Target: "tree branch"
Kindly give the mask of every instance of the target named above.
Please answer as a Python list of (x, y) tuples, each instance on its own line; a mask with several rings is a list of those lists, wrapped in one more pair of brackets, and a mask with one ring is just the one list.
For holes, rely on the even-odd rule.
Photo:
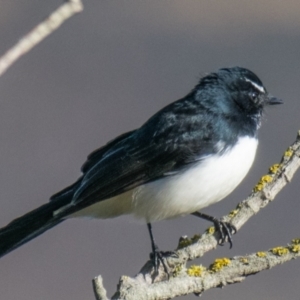
[[(150, 300), (169, 299), (174, 297), (191, 293), (199, 294), (208, 289), (222, 285), (239, 282), (245, 279), (246, 276), (256, 273), (292, 259), (299, 256), (300, 248), (300, 242), (297, 238), (291, 246), (274, 248), (268, 252), (261, 252), (247, 256), (239, 257), (217, 261), (206, 271), (200, 266), (194, 270), (187, 270), (185, 266), (186, 262), (202, 256), (207, 252), (217, 247), (220, 235), (214, 231), (214, 227), (209, 227), (202, 236), (196, 234), (193, 238), (183, 237), (180, 238), (178, 247), (175, 254), (166, 258), (166, 262), (170, 269), (169, 273), (174, 275), (170, 280), (161, 266), (159, 269), (159, 274), (154, 277), (154, 269), (151, 261), (148, 261), (134, 278), (122, 276), (119, 283), (117, 291), (112, 299), (127, 299)], [(268, 174), (262, 176), (250, 195), (247, 199), (238, 204), (238, 206), (222, 219), (228, 221), (239, 230), (247, 221), (261, 209), (267, 206), (287, 183), (291, 181), (292, 177), (300, 166), (300, 132), (299, 130), (296, 140), (285, 152), (279, 164), (275, 164), (269, 168)], [(217, 263), (221, 264), (220, 272), (215, 272)], [(200, 277), (190, 274), (201, 274)]]
[(120, 280), (118, 293), (114, 295), (112, 299), (141, 300), (151, 300), (168, 299), (193, 293), (200, 295), (205, 291), (217, 287), (222, 287), (229, 284), (238, 283), (246, 279), (247, 276), (255, 274), (296, 258), (300, 257), (300, 248), (299, 239), (296, 239), (294, 243), (285, 247), (277, 247), (265, 252), (259, 252), (244, 256), (240, 256), (229, 259), (228, 258), (216, 259), (207, 270), (202, 266), (192, 266), (188, 269), (182, 269), (177, 276), (167, 281), (151, 284), (141, 283), (124, 276)]
[(62, 25), (66, 20), (70, 18), (75, 14), (80, 12), (83, 10), (83, 6), (81, 0), (68, 0), (68, 2), (63, 4), (46, 19), (34, 28), (26, 35), (14, 46), (5, 53), (0, 59), (0, 76), (15, 62), (22, 56), (28, 52), (48, 36)]

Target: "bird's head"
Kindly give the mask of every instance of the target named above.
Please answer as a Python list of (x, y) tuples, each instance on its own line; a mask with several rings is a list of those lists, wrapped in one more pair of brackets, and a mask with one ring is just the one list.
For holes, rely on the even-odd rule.
[(248, 114), (256, 114), (261, 112), (265, 106), (270, 105), (282, 104), (284, 102), (282, 100), (275, 97), (268, 93), (261, 80), (251, 71), (247, 69), (239, 67), (234, 67), (232, 68), (224, 68), (219, 70), (216, 74), (218, 78), (218, 83), (222, 89), (223, 86), (224, 91), (234, 103), (241, 110)]
[(231, 68), (223, 68), (202, 78), (193, 91), (196, 99), (200, 100), (200, 102), (206, 106), (210, 107), (217, 112), (221, 112), (227, 114), (238, 114), (250, 116), (260, 116), (265, 106), (279, 104), (283, 103), (283, 101), (269, 94), (260, 79), (251, 71), (247, 69), (239, 67), (233, 67)]

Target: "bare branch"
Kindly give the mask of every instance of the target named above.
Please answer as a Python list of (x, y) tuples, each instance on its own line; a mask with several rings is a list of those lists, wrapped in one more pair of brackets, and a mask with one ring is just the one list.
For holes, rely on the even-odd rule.
[(5, 53), (0, 59), (0, 76), (16, 61), (22, 56), (28, 52), (39, 43), (58, 28), (68, 19), (75, 14), (80, 12), (83, 10), (83, 6), (81, 0), (70, 0), (62, 5), (55, 11), (45, 20), (34, 28), (26, 35), (14, 46)]

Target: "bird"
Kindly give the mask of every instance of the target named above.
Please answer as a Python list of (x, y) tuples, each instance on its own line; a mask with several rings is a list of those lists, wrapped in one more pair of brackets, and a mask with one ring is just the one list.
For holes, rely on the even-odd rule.
[(90, 154), (81, 169), (82, 174), (76, 182), (51, 197), (49, 202), (14, 220), (0, 230), (0, 258), (67, 219), (78, 217), (88, 217), (104, 219), (130, 214), (146, 222), (150, 236), (152, 252), (151, 257), (156, 271), (161, 262), (166, 270), (162, 254), (153, 237), (152, 226), (153, 222), (192, 214), (213, 222), (221, 236), (220, 243), (228, 240), (232, 246), (232, 234), (235, 230), (234, 226), (203, 213), (200, 210), (225, 198), (239, 185), (248, 172), (253, 163), (258, 143), (257, 133), (260, 128), (265, 106), (281, 104), (282, 100), (269, 94), (260, 79), (250, 70), (240, 67), (229, 67), (217, 70), (202, 77), (194, 88), (184, 97), (162, 108), (139, 128), (122, 134)]

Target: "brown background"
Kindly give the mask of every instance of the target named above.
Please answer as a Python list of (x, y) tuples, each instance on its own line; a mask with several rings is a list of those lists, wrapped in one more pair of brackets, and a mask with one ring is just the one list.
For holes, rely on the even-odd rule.
[[(4, 225), (13, 219), (42, 204), (54, 193), (74, 181), (79, 175), (79, 169), (88, 153), (122, 132), (138, 127), (161, 107), (185, 95), (194, 85), (201, 75), (221, 67), (238, 65), (249, 68), (257, 73), (271, 93), (285, 100), (285, 105), (268, 109), (260, 135), (260, 143), (255, 164), (247, 178), (233, 194), (219, 204), (210, 207), (204, 211), (219, 217), (232, 209), (236, 203), (247, 196), (255, 183), (271, 164), (277, 162), (285, 149), (294, 139), (299, 128), (300, 92), (300, 0), (241, 1), (237, 0), (218, 1), (190, 0), (122, 0), (91, 1), (84, 1), (85, 11), (73, 18), (49, 38), (14, 65), (0, 80), (0, 226)], [(146, 226), (127, 217), (106, 221), (72, 220), (64, 223), (0, 260), (0, 300), (70, 299), (74, 300), (93, 299), (91, 279), (100, 272), (111, 296), (120, 274), (134, 275), (148, 258), (150, 244)], [(231, 251), (226, 244), (197, 262), (207, 265), (216, 257), (230, 256), (249, 253), (288, 243), (293, 238), (299, 236), (299, 173), (291, 183), (266, 210), (260, 211), (234, 238), (234, 246)], [(210, 291), (203, 295), (203, 299), (299, 299), (299, 261), (295, 261), (249, 278), (244, 283)], [(62, 2), (57, 0), (39, 1), (0, 0), (0, 54), (4, 52)], [(161, 249), (173, 250), (180, 235), (201, 233), (209, 224), (191, 216), (154, 224), (154, 232)], [(184, 299), (194, 299), (193, 295)]]

